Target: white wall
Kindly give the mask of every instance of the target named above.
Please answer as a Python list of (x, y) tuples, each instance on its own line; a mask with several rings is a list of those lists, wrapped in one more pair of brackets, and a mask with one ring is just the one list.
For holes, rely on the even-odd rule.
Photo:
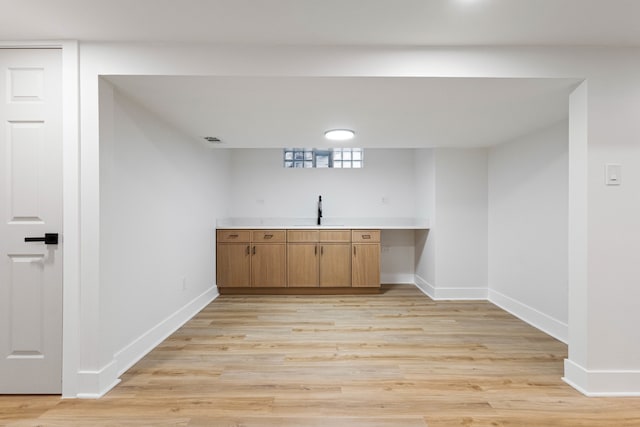
[(577, 377), (581, 376), (579, 367), (588, 366), (588, 352), (589, 314), (588, 263), (588, 182), (586, 178), (588, 174), (588, 124), (587, 81), (580, 84), (571, 94), (569, 100), (568, 149), (568, 236), (569, 242), (568, 265), (568, 295), (569, 299), (568, 316), (569, 329), (568, 334), (570, 338), (569, 357), (565, 362), (565, 372), (569, 371), (576, 365)]
[(100, 290), (101, 338), (107, 354), (115, 354), (119, 372), (125, 369), (174, 327), (182, 311), (190, 315), (197, 305), (210, 301), (215, 294), (215, 241), (214, 232), (216, 217), (227, 215), (228, 173), (228, 151), (211, 149), (194, 140), (189, 140), (152, 114), (115, 91), (109, 83), (102, 81), (101, 102), (100, 186), (101, 206), (100, 229)]
[(429, 218), (431, 229), (423, 231), (416, 231), (415, 236), (415, 267), (416, 281), (419, 286), (426, 287), (435, 285), (435, 274), (436, 270), (435, 259), (435, 244), (437, 233), (437, 229), (432, 226), (437, 222), (435, 204), (436, 179), (435, 156), (433, 149), (416, 149), (414, 158), (415, 164), (414, 168), (415, 178), (416, 216)]
[(327, 220), (331, 218), (368, 218), (413, 217), (415, 211), (413, 171), (413, 150), (366, 149), (364, 153), (365, 168), (359, 169), (295, 169), (283, 168), (282, 149), (233, 149), (232, 153), (231, 176), (231, 217), (276, 218), (316, 218), (316, 207), (319, 194), (323, 199), (323, 215)]
[[(324, 222), (329, 223), (334, 218), (339, 224), (341, 218), (409, 218), (415, 216), (414, 153), (414, 149), (367, 149), (364, 153), (365, 166), (361, 169), (295, 169), (283, 168), (282, 149), (233, 149), (231, 155), (231, 184), (229, 188), (231, 196), (230, 216), (240, 218), (308, 218), (311, 224), (316, 220), (318, 195), (322, 195)], [(413, 254), (414, 243), (413, 234), (401, 231), (385, 231), (382, 235), (381, 278), (384, 283), (401, 283), (412, 282), (414, 265)]]
[[(587, 208), (588, 228), (588, 284), (588, 360), (587, 375), (595, 378), (587, 384), (587, 388), (598, 388), (612, 384), (608, 379), (611, 366), (617, 366), (616, 378), (618, 390), (635, 390), (640, 396), (640, 340), (638, 336), (640, 289), (638, 282), (640, 275), (640, 197), (640, 151), (638, 147), (640, 139), (640, 123), (638, 119), (640, 108), (640, 55), (634, 55), (626, 67), (616, 66), (607, 80), (590, 79), (587, 86), (588, 94), (588, 200)], [(619, 163), (622, 168), (622, 184), (618, 186), (605, 186), (604, 173), (606, 163)]]
[[(487, 154), (486, 148), (474, 149), (448, 149), (438, 148), (431, 150), (421, 150), (416, 157), (431, 166), (416, 171), (416, 179), (420, 210), (429, 213), (432, 229), (427, 233), (417, 235), (416, 248), (416, 284), (430, 296), (437, 299), (482, 299), (487, 297)], [(418, 246), (424, 242), (424, 250)]]
[(490, 299), (499, 305), (565, 342), (568, 337), (567, 325), (568, 321), (568, 123), (563, 122), (556, 125), (510, 142), (491, 147), (489, 151), (489, 207), (489, 258), (488, 267)]
[(487, 150), (483, 148), (477, 149), (436, 149), (436, 222), (433, 227), (437, 229), (436, 272), (436, 285), (443, 295), (446, 288), (448, 296), (466, 298), (486, 298), (487, 276)]
[[(80, 169), (80, 244), (83, 251), (79, 260), (81, 291), (77, 296), (78, 325), (77, 346), (67, 339), (66, 345), (81, 349), (78, 359), (78, 371), (100, 369), (95, 345), (100, 339), (100, 317), (95, 315), (100, 305), (98, 294), (101, 287), (99, 249), (100, 234), (99, 167), (99, 76), (113, 74), (194, 75), (377, 76), (516, 78), (520, 77), (563, 78), (585, 78), (584, 95), (574, 99), (585, 107), (587, 120), (583, 151), (587, 155), (569, 158), (573, 169), (583, 171), (572, 176), (570, 189), (585, 190), (587, 203), (581, 219), (586, 226), (576, 230), (570, 226), (569, 256), (587, 249), (586, 262), (577, 266), (569, 281), (570, 293), (580, 294), (581, 298), (569, 301), (571, 312), (587, 311), (588, 321), (571, 326), (570, 349), (576, 344), (576, 352), (570, 351), (571, 370), (565, 365), (566, 380), (589, 394), (640, 393), (640, 344), (635, 326), (640, 323), (640, 311), (634, 308), (640, 297), (640, 287), (635, 287), (640, 270), (635, 254), (640, 253), (640, 201), (634, 195), (640, 193), (640, 151), (636, 149), (640, 134), (640, 122), (637, 118), (640, 102), (640, 50), (636, 48), (566, 48), (526, 47), (503, 48), (490, 47), (426, 48), (373, 47), (365, 49), (354, 47), (257, 47), (111, 43), (80, 43), (80, 136), (82, 150), (77, 153)], [(604, 187), (603, 167), (606, 162), (621, 163), (623, 167), (623, 186), (618, 188)], [(74, 192), (73, 183), (68, 183), (65, 189)], [(64, 381), (76, 381), (65, 376)]]
[(382, 230), (381, 233), (381, 283), (386, 284), (413, 284), (415, 279), (414, 261), (415, 251), (415, 234), (413, 230)]

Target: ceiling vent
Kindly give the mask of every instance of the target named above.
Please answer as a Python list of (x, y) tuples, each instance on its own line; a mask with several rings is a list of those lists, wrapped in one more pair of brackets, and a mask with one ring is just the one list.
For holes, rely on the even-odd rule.
[(222, 143), (221, 139), (220, 139), (216, 137), (209, 136), (205, 136), (204, 139), (209, 142), (215, 144), (220, 144)]

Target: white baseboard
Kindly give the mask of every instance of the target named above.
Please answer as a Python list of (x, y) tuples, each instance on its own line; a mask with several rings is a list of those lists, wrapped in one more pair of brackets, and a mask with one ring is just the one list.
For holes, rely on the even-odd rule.
[(218, 288), (214, 286), (195, 298), (191, 301), (118, 352), (113, 355), (118, 367), (117, 376), (119, 377), (169, 336), (188, 321), (219, 296)]
[(102, 397), (120, 382), (119, 378), (122, 374), (170, 335), (199, 312), (219, 295), (217, 288), (214, 286), (198, 296), (127, 346), (115, 354), (113, 360), (99, 371), (79, 371), (78, 376), (79, 390), (77, 398), (96, 399)]
[(382, 272), (381, 275), (381, 284), (414, 284), (414, 274), (394, 273), (386, 273)]
[(89, 371), (87, 370), (78, 372), (78, 379), (79, 393), (77, 394), (77, 398), (88, 399), (96, 399), (103, 396), (120, 382), (117, 372), (117, 365), (114, 359), (111, 362), (99, 370), (93, 371)]
[(444, 287), (446, 288), (437, 287), (436, 290), (436, 300), (487, 300), (488, 294), (486, 288), (477, 287), (477, 288), (452, 288)]
[(640, 397), (640, 371), (636, 370), (632, 371), (626, 370), (588, 370), (568, 359), (565, 359), (564, 368), (565, 374), (562, 380), (585, 395), (591, 397)]
[(465, 288), (453, 287), (435, 287), (422, 278), (418, 275), (414, 275), (414, 282), (419, 289), (433, 300), (486, 300), (488, 296), (487, 289), (482, 287)]
[(420, 276), (416, 274), (414, 280), (414, 282), (416, 286), (420, 290), (427, 296), (432, 299), (435, 299), (435, 287), (434, 287)]
[(551, 336), (565, 343), (568, 343), (568, 325), (552, 317), (495, 290), (489, 289), (489, 301), (506, 311), (510, 313), (529, 324)]

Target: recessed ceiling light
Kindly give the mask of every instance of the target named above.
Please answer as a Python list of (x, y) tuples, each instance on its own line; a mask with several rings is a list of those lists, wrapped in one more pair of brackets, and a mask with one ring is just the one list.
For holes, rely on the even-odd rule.
[(349, 140), (355, 137), (355, 133), (353, 130), (345, 129), (333, 129), (325, 132), (324, 134), (327, 139), (334, 141), (340, 141)]

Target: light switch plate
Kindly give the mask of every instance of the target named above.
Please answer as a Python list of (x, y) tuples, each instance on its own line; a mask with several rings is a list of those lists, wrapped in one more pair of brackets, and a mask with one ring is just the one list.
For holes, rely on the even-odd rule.
[(621, 164), (616, 164), (610, 163), (605, 165), (605, 184), (610, 186), (614, 186), (621, 185)]

